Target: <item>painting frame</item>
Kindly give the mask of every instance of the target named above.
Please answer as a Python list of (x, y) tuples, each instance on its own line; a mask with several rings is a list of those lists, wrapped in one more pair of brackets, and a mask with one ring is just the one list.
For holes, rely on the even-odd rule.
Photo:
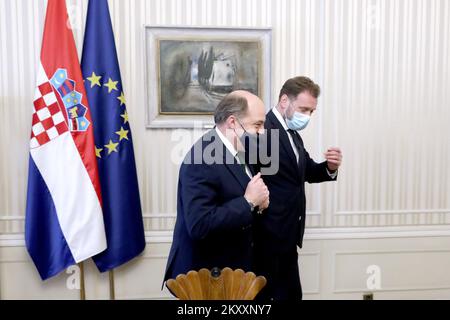
[[(210, 128), (214, 126), (213, 112), (218, 102), (227, 92), (236, 89), (246, 89), (258, 95), (263, 101), (267, 110), (271, 107), (271, 50), (272, 32), (271, 28), (241, 28), (219, 27), (168, 26), (154, 26), (146, 25), (144, 34), (145, 38), (145, 52), (144, 56), (146, 101), (146, 128)], [(214, 77), (209, 77), (212, 73), (216, 73)]]

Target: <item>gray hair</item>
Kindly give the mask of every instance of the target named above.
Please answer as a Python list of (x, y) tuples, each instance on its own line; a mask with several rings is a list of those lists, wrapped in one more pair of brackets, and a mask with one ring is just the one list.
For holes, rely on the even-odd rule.
[(236, 116), (238, 119), (246, 115), (248, 108), (248, 103), (246, 98), (234, 93), (230, 93), (223, 98), (218, 105), (214, 113), (214, 118), (215, 124), (222, 124), (232, 115)]

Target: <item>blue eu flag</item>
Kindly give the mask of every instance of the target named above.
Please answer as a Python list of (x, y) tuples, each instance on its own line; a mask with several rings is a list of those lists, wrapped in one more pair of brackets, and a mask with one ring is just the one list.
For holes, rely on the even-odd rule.
[(114, 39), (107, 0), (89, 1), (81, 66), (87, 95), (93, 121), (97, 159), (99, 168), (104, 218), (107, 241), (107, 249), (93, 258), (101, 273), (119, 266), (134, 258), (142, 252), (145, 246), (145, 240), (136, 169), (130, 125), (128, 119)]

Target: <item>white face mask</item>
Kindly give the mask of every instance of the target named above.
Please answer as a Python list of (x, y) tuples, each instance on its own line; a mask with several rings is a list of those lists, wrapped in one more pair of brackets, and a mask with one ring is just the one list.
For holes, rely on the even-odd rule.
[(294, 114), (290, 120), (286, 115), (286, 122), (289, 129), (296, 130), (301, 130), (305, 128), (308, 124), (311, 116), (303, 114), (299, 112), (295, 111)]

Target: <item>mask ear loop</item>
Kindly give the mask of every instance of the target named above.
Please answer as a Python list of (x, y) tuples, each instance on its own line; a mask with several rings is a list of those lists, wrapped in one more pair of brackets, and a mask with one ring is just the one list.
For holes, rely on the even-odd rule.
[[(246, 134), (247, 132), (245, 128), (244, 128), (239, 119), (240, 118), (235, 117), (237, 121), (241, 127), (244, 131)], [(233, 130), (237, 138), (240, 139), (240, 138), (236, 131), (235, 132), (235, 128), (233, 128)]]
[[(284, 112), (284, 115), (282, 115), (285, 121), (287, 121), (287, 119), (288, 119), (286, 114), (287, 112), (287, 108), (286, 108)], [(291, 107), (292, 106), (292, 102), (290, 98), (289, 97), (287, 98), (289, 102), (289, 106), (288, 107)]]
[(249, 133), (247, 131), (244, 127), (239, 119), (239, 118), (236, 117), (236, 119), (239, 124), (246, 134)]

